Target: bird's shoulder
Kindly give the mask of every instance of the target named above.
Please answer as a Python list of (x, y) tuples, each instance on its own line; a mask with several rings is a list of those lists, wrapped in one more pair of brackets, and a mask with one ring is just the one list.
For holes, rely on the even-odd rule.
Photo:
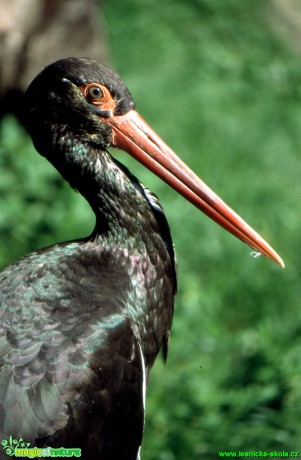
[(78, 304), (87, 306), (88, 302), (87, 294), (90, 294), (89, 303), (98, 302), (98, 307), (101, 303), (110, 301), (109, 291), (114, 287), (115, 296), (114, 301), (118, 301), (119, 297), (125, 292), (128, 275), (120, 262), (124, 253), (119, 254), (110, 247), (102, 247), (92, 242), (83, 240), (76, 242), (65, 243), (46, 248), (28, 255), (3, 270), (0, 274), (0, 309), (3, 315), (7, 310), (12, 314), (19, 314), (21, 309), (24, 315), (32, 313), (31, 306), (44, 308), (49, 311), (52, 307), (56, 312), (62, 307), (65, 316), (68, 309), (72, 307), (72, 315), (74, 315)]

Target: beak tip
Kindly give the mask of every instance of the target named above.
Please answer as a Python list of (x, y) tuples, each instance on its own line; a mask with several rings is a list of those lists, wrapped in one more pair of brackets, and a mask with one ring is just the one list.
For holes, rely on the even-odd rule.
[(281, 257), (280, 257), (274, 250), (271, 258), (275, 261), (275, 262), (281, 266), (281, 268), (285, 268), (285, 264)]
[(282, 259), (279, 257), (279, 261), (278, 262), (281, 267), (281, 268), (285, 268), (285, 265)]

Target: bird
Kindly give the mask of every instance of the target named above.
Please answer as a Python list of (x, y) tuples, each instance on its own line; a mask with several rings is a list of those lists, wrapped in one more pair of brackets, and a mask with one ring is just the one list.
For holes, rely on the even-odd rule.
[(28, 130), (36, 150), (50, 162), (67, 182), (87, 200), (95, 215), (96, 223), (91, 235), (75, 241), (68, 241), (38, 250), (7, 267), (0, 273), (0, 425), (1, 439), (23, 439), (31, 448), (78, 449), (84, 460), (139, 460), (144, 427), (146, 390), (152, 366), (160, 350), (166, 361), (177, 285), (175, 253), (168, 223), (158, 198), (111, 154), (110, 147), (126, 151), (220, 225), (257, 251), (284, 266), (281, 257), (200, 179), (184, 163), (136, 111), (132, 95), (118, 75), (103, 64), (86, 58), (69, 57), (46, 66), (29, 86), (22, 101)]

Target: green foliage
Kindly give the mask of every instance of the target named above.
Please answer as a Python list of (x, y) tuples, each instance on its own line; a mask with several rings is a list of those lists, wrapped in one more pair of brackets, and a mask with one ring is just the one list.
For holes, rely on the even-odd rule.
[(178, 256), (179, 270), (179, 289), (168, 364), (165, 368), (159, 360), (152, 374), (148, 394), (146, 429), (142, 455), (145, 460), (159, 460), (217, 458), (218, 450), (294, 450), (300, 445), (301, 377), (300, 353), (301, 349), (300, 329), (301, 321), (300, 278), (300, 192), (299, 179), (301, 172), (299, 153), (301, 149), (301, 69), (299, 57), (293, 55), (270, 25), (269, 18), (274, 14), (270, 4), (256, 0), (251, 2), (214, 0), (167, 0), (163, 2), (131, 0), (127, 2), (112, 0), (106, 4), (107, 28), (111, 38), (113, 62), (133, 92), (139, 110), (193, 169), (271, 243), (284, 259), (287, 268), (283, 271), (267, 260), (251, 258), (247, 249), (163, 185), (130, 161), (130, 168), (161, 197), (170, 223)]
[[(111, 45), (112, 62), (133, 93), (139, 111), (186, 162), (218, 193), (271, 243), (284, 259), (287, 269), (282, 270), (268, 260), (251, 258), (249, 249), (218, 227), (149, 173), (124, 155), (115, 152), (145, 184), (160, 196), (170, 223), (178, 256), (179, 272), (179, 288), (167, 367), (158, 360), (151, 376), (148, 394), (145, 436), (142, 454), (144, 460), (160, 460), (216, 458), (218, 450), (296, 450), (300, 447), (301, 375), (300, 227), (301, 223), (299, 208), (301, 168), (299, 158), (301, 147), (301, 69), (299, 57), (293, 55), (270, 25), (269, 19), (273, 12), (268, 2), (232, 0), (167, 0), (163, 2), (132, 0), (125, 2), (112, 0), (105, 4), (104, 12)], [(2, 124), (0, 151), (0, 260), (3, 265), (35, 248), (88, 234), (95, 222), (83, 200), (63, 183), (51, 166), (35, 153), (28, 138), (12, 118), (8, 117)]]

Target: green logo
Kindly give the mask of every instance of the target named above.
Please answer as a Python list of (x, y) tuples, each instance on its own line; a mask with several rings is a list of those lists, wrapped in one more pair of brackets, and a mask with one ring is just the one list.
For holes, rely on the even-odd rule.
[(81, 448), (67, 448), (61, 447), (57, 448), (47, 447), (40, 448), (36, 447), (30, 447), (30, 443), (24, 441), (22, 437), (15, 439), (11, 436), (7, 439), (2, 439), (1, 444), (3, 449), (8, 456), (20, 458), (51, 457), (77, 457), (77, 458), (81, 457)]
[(1, 442), (2, 447), (3, 445), (3, 449), (8, 456), (13, 456), (15, 453), (15, 449), (19, 447), (22, 448), (26, 448), (31, 445), (28, 443), (24, 442), (23, 438), (19, 438), (19, 440), (13, 439), (12, 436), (9, 436), (9, 439), (3, 439)]

